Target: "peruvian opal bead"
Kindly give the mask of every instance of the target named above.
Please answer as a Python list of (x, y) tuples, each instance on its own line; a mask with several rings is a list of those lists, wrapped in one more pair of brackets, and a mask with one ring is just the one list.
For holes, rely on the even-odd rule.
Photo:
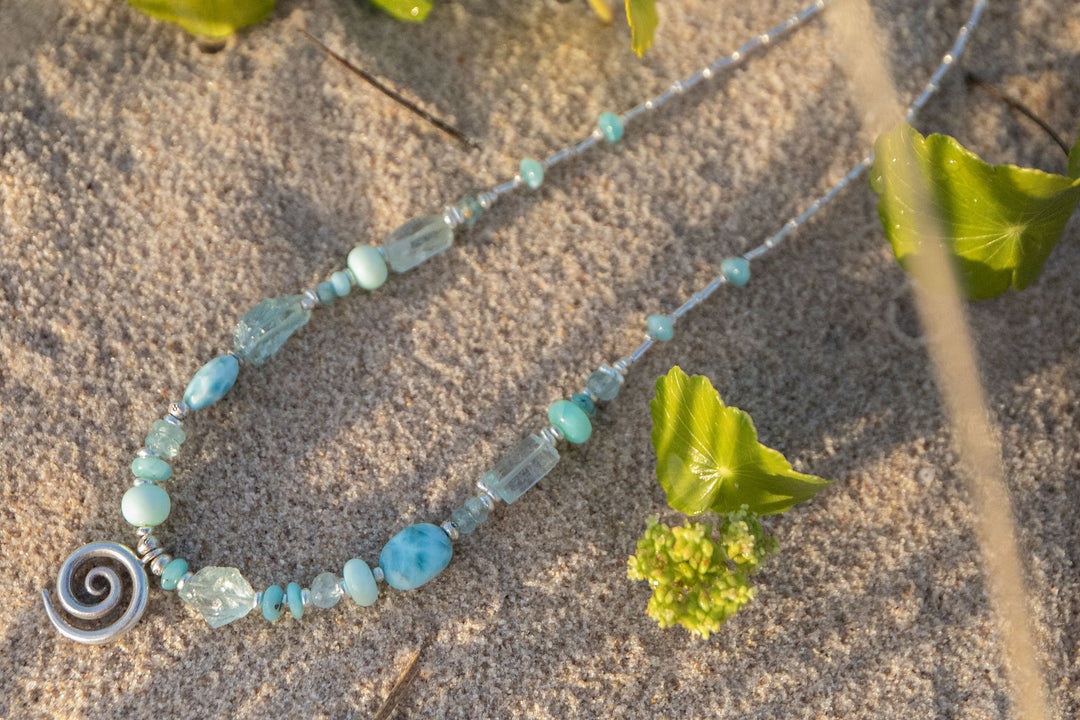
[(265, 590), (262, 597), (261, 606), (262, 614), (266, 620), (272, 622), (277, 620), (283, 612), (283, 601), (284, 593), (281, 587), (276, 585), (272, 585)]
[(582, 394), (576, 394), (571, 397), (571, 401), (585, 412), (586, 415), (591, 419), (596, 416), (596, 408), (594, 403), (588, 395)]
[(153, 481), (162, 481), (171, 478), (171, 468), (168, 463), (157, 457), (141, 457), (134, 460), (131, 465), (131, 469), (134, 476), (140, 478)]
[(531, 189), (537, 189), (542, 185), (544, 177), (544, 171), (542, 165), (534, 159), (530, 158), (524, 158), (520, 164), (520, 176), (523, 182)]
[(299, 584), (292, 582), (286, 586), (286, 593), (289, 610), (295, 619), (301, 619), (304, 613), (304, 609), (302, 599), (302, 589)]
[(559, 429), (567, 440), (574, 444), (581, 444), (588, 440), (591, 434), (591, 423), (586, 413), (572, 401), (560, 400), (551, 405), (548, 412), (548, 418), (552, 425)]
[(751, 276), (749, 263), (746, 259), (739, 257), (732, 257), (724, 260), (721, 265), (721, 272), (729, 283), (735, 286), (743, 286), (747, 284)]
[(316, 288), (316, 293), (321, 303), (326, 304), (332, 304), (337, 299), (337, 295), (332, 284), (328, 281), (319, 284)]
[(236, 381), (239, 371), (239, 364), (236, 357), (229, 355), (224, 355), (211, 360), (198, 371), (189, 383), (184, 393), (184, 401), (191, 410), (200, 410), (219, 400), (229, 391)]
[(671, 321), (665, 316), (656, 314), (648, 316), (647, 321), (648, 332), (657, 340), (663, 342), (669, 341), (673, 338), (674, 332)]
[(598, 119), (598, 127), (606, 140), (611, 143), (619, 141), (623, 135), (623, 124), (621, 118), (613, 112), (603, 112)]
[(121, 509), (123, 516), (127, 522), (136, 527), (152, 527), (161, 524), (168, 516), (171, 509), (171, 503), (168, 493), (159, 486), (151, 484), (144, 484), (132, 487), (123, 495), (121, 503)]
[(175, 558), (166, 565), (160, 577), (160, 585), (163, 590), (174, 590), (178, 582), (188, 571), (189, 567), (187, 561), (181, 558)]
[(452, 544), (446, 533), (440, 528), (431, 524), (416, 524), (405, 529), (394, 536), (384, 547), (380, 554), (379, 565), (383, 571), (388, 584), (398, 590), (410, 590), (422, 586), (436, 576), (448, 566), (452, 556)]
[(386, 260), (392, 270), (397, 273), (403, 273), (415, 267), (428, 259), (450, 247), (453, 241), (453, 229), (446, 221), (444, 215), (430, 215), (413, 219), (396, 229), (385, 241), (383, 246), (386, 256)]
[(385, 260), (377, 248), (370, 246), (362, 245), (354, 248), (347, 256), (347, 266), (355, 278), (358, 285), (366, 290), (374, 290), (381, 286), (386, 280), (388, 276), (388, 268)]
[(372, 605), (377, 600), (378, 590), (372, 571), (365, 561), (359, 558), (354, 558), (346, 562), (343, 571), (343, 576), (346, 590), (351, 598), (359, 605), (365, 607)]
[(351, 292), (352, 282), (347, 271), (337, 271), (330, 277), (329, 281), (337, 297), (341, 298), (346, 296)]

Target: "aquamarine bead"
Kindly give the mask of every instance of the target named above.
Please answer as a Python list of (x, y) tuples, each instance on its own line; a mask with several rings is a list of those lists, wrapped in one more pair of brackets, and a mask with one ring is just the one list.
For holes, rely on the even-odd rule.
[(453, 553), (451, 541), (443, 529), (431, 524), (416, 524), (401, 531), (387, 542), (380, 554), (379, 563), (388, 584), (398, 590), (408, 590), (420, 587), (438, 575), (450, 562)]
[(747, 284), (750, 279), (751, 275), (749, 262), (745, 259), (740, 257), (732, 257), (724, 260), (721, 265), (721, 272), (730, 284), (741, 287)]
[(386, 256), (386, 260), (392, 270), (397, 273), (403, 273), (415, 267), (428, 259), (450, 247), (453, 241), (453, 229), (446, 221), (444, 215), (429, 215), (411, 220), (394, 231), (386, 240), (383, 246)]
[(544, 172), (543, 167), (537, 160), (530, 158), (524, 158), (520, 164), (520, 176), (523, 182), (531, 189), (537, 189), (542, 185), (544, 177)]
[(286, 594), (289, 610), (295, 619), (301, 619), (304, 613), (304, 609), (302, 599), (302, 589), (300, 585), (294, 582), (290, 582), (286, 588)]
[(317, 607), (327, 609), (337, 604), (340, 599), (342, 592), (339, 586), (340, 580), (334, 573), (325, 572), (319, 574), (313, 581), (309, 593), (310, 602)]
[(168, 463), (158, 457), (143, 457), (134, 459), (131, 465), (131, 469), (134, 476), (140, 478), (153, 481), (162, 481), (170, 478), (172, 471)]
[(591, 374), (586, 381), (586, 387), (593, 397), (602, 402), (608, 402), (612, 400), (618, 395), (621, 385), (618, 374), (614, 369), (607, 366), (603, 366)]
[(489, 513), (489, 507), (480, 497), (471, 497), (464, 503), (464, 509), (468, 512), (478, 526), (486, 520)]
[(131, 488), (122, 496), (121, 507), (122, 515), (129, 524), (138, 527), (152, 527), (161, 524), (168, 516), (171, 509), (171, 501), (167, 492), (159, 486), (152, 484), (142, 484)]
[(344, 565), (343, 574), (346, 590), (351, 598), (359, 605), (365, 607), (372, 605), (376, 601), (378, 594), (378, 588), (372, 572), (367, 563), (359, 558), (353, 558)]
[(664, 342), (670, 341), (673, 337), (674, 333), (673, 327), (670, 319), (662, 315), (654, 314), (647, 317), (647, 328), (652, 337), (659, 341)]
[(234, 347), (237, 354), (256, 366), (261, 366), (282, 347), (291, 335), (307, 324), (311, 317), (311, 310), (304, 307), (304, 295), (295, 295), (264, 300), (251, 310), (244, 314), (233, 330)]
[(179, 452), (180, 446), (187, 437), (181, 428), (164, 420), (156, 420), (151, 427), (151, 432), (145, 437), (145, 446), (161, 458), (174, 458)]
[(525, 437), (497, 462), (493, 468), (482, 475), (481, 480), (489, 490), (509, 505), (519, 498), (555, 467), (560, 457), (555, 446), (535, 433)]
[(598, 119), (598, 127), (606, 140), (611, 143), (617, 142), (622, 138), (624, 130), (622, 120), (617, 114), (610, 112), (603, 112)]
[(165, 567), (160, 577), (160, 585), (163, 590), (174, 590), (178, 582), (188, 571), (189, 567), (187, 561), (181, 558), (174, 558)]
[(471, 534), (477, 527), (477, 522), (465, 507), (460, 507), (452, 511), (450, 519), (455, 525), (458, 531), (463, 535)]
[(316, 293), (320, 302), (324, 304), (331, 304), (337, 299), (337, 295), (332, 284), (328, 281), (317, 284)]
[(202, 615), (205, 621), (214, 629), (246, 616), (255, 606), (255, 593), (248, 582), (244, 579), (238, 569), (221, 567), (205, 567), (193, 575), (178, 592), (179, 596)]
[(385, 260), (377, 248), (371, 246), (361, 245), (352, 249), (347, 257), (347, 265), (358, 285), (366, 290), (374, 290), (383, 285), (388, 276), (388, 268)]
[(585, 413), (590, 419), (595, 418), (597, 412), (595, 404), (589, 396), (584, 394), (576, 394), (571, 397), (571, 401), (585, 412)]
[(329, 281), (337, 297), (342, 298), (347, 296), (351, 292), (352, 282), (349, 276), (349, 272), (344, 270), (336, 272), (331, 276)]
[(283, 612), (283, 601), (284, 593), (281, 587), (276, 585), (272, 585), (265, 590), (262, 597), (261, 606), (261, 610), (264, 618), (268, 621), (272, 622), (277, 620)]
[(548, 418), (552, 425), (559, 429), (567, 440), (574, 444), (581, 444), (588, 440), (591, 435), (591, 423), (585, 412), (570, 400), (560, 400), (551, 405), (548, 412)]
[(467, 227), (472, 227), (483, 214), (483, 207), (475, 195), (469, 195), (460, 199), (454, 206), (454, 207), (461, 215)]
[(200, 410), (221, 399), (233, 387), (239, 372), (239, 364), (236, 357), (229, 355), (224, 355), (211, 360), (198, 371), (189, 383), (184, 393), (184, 401), (191, 410)]

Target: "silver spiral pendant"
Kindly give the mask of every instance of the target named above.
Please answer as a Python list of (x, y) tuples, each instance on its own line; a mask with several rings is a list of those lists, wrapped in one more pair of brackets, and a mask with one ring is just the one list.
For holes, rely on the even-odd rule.
[(58, 613), (47, 590), (42, 590), (45, 610), (51, 622), (61, 635), (82, 644), (104, 644), (117, 638), (137, 623), (144, 611), (148, 596), (148, 578), (139, 558), (126, 546), (110, 542), (96, 542), (85, 545), (66, 559), (59, 572), (57, 588), (60, 606), (72, 617), (84, 620), (98, 620), (115, 611), (123, 595), (122, 580), (113, 568), (98, 564), (86, 574), (82, 587), (95, 600), (90, 603), (81, 602), (75, 595), (75, 573), (89, 561), (111, 559), (123, 565), (131, 579), (131, 597), (124, 612), (106, 626), (90, 630), (74, 626)]

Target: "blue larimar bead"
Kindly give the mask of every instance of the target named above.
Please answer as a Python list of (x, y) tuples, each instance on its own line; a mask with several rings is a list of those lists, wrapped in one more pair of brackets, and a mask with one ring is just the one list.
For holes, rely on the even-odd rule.
[(730, 284), (741, 287), (747, 284), (750, 279), (751, 275), (749, 262), (743, 258), (739, 257), (732, 257), (724, 260), (721, 265), (721, 272)]
[(235, 383), (239, 370), (239, 364), (235, 356), (229, 355), (224, 355), (211, 360), (198, 371), (189, 383), (184, 393), (184, 401), (191, 410), (200, 410), (221, 399)]
[(591, 435), (591, 424), (585, 412), (575, 404), (566, 400), (560, 400), (551, 405), (548, 412), (548, 418), (552, 425), (559, 429), (567, 440), (574, 444), (581, 444), (588, 440)]
[(341, 298), (346, 296), (351, 292), (352, 282), (347, 271), (338, 271), (331, 276), (329, 281), (337, 297)]
[(606, 140), (611, 143), (619, 141), (623, 135), (623, 124), (621, 118), (613, 112), (603, 112), (598, 119), (598, 127)]
[(405, 529), (394, 536), (384, 547), (380, 554), (379, 565), (383, 571), (387, 584), (399, 590), (409, 590), (422, 586), (436, 576), (448, 566), (452, 556), (452, 544), (446, 533), (440, 528), (431, 524), (416, 524)]
[(286, 588), (286, 593), (289, 610), (295, 619), (301, 619), (304, 613), (304, 609), (302, 599), (302, 589), (298, 583), (290, 582)]
[(582, 394), (576, 394), (571, 397), (571, 401), (585, 412), (585, 413), (590, 419), (595, 418), (597, 410), (594, 403), (588, 395)]
[(162, 481), (171, 478), (171, 468), (168, 463), (158, 457), (143, 457), (134, 459), (131, 465), (131, 469), (134, 476), (140, 478), (153, 481)]
[(188, 571), (189, 567), (187, 561), (181, 558), (175, 558), (166, 565), (160, 577), (160, 585), (163, 590), (174, 590), (178, 582)]
[(374, 290), (381, 286), (386, 280), (388, 276), (387, 263), (377, 248), (370, 246), (362, 245), (354, 248), (347, 256), (347, 264), (349, 269), (359, 286), (368, 290)]
[(544, 177), (544, 171), (542, 165), (534, 159), (530, 158), (524, 158), (520, 164), (520, 176), (523, 182), (531, 189), (537, 189), (542, 185)]
[(663, 342), (669, 341), (673, 338), (674, 332), (671, 321), (665, 316), (655, 314), (648, 316), (647, 321), (648, 332), (657, 340)]
[[(303, 306), (304, 295), (297, 295), (265, 300), (243, 315), (233, 332), (235, 352), (254, 366), (261, 366), (280, 349), (292, 334), (307, 324), (311, 317), (311, 311)], [(333, 291), (329, 291), (330, 300), (323, 299), (329, 289), (324, 287), (324, 283), (317, 292), (321, 302), (329, 302), (333, 300)]]
[(359, 605), (365, 607), (372, 605), (377, 600), (378, 588), (373, 573), (365, 561), (359, 558), (353, 558), (346, 563), (343, 569), (343, 577), (347, 593)]
[(281, 587), (273, 584), (264, 591), (261, 602), (261, 610), (263, 615), (266, 620), (272, 622), (277, 620), (283, 612), (283, 601), (284, 593)]
[(121, 507), (122, 515), (128, 523), (136, 527), (151, 527), (161, 524), (169, 515), (171, 508), (171, 501), (167, 492), (159, 486), (151, 484), (144, 484), (135, 486), (126, 491), (121, 500)]
[(321, 303), (326, 304), (332, 304), (337, 299), (337, 295), (332, 284), (328, 281), (319, 284), (316, 288), (316, 293)]

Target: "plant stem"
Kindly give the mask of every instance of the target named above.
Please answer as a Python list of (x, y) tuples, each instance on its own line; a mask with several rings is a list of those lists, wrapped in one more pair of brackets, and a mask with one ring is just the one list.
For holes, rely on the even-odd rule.
[(991, 83), (968, 71), (964, 76), (967, 83), (979, 87), (1004, 103), (1009, 107), (1022, 114), (1035, 123), (1057, 144), (1068, 158), (1071, 149), (1060, 136), (1055, 132), (1051, 126), (1020, 101), (1010, 96)]

